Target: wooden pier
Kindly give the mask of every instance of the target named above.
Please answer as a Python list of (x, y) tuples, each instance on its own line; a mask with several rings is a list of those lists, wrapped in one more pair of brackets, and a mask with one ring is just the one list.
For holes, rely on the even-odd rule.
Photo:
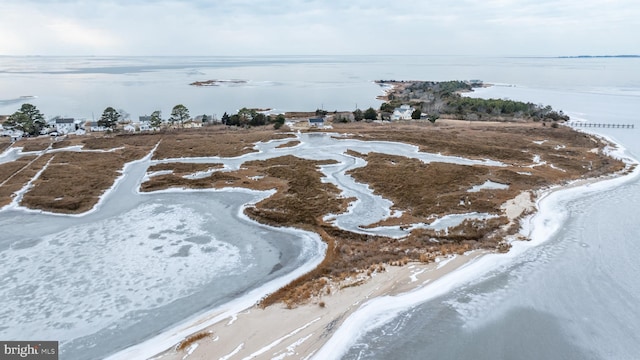
[(575, 127), (583, 127), (604, 128), (615, 128), (634, 129), (634, 124), (611, 124), (599, 123), (577, 122), (570, 122), (569, 125)]

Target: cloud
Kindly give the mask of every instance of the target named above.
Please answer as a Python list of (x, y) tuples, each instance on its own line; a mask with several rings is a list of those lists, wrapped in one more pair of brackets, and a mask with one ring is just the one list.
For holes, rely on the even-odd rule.
[(151, 55), (346, 54), (440, 54), (543, 55), (581, 53), (640, 53), (640, 46), (631, 33), (640, 15), (640, 7), (632, 0), (588, 0), (578, 1), (556, 0), (460, 0), (453, 2), (446, 0), (347, 1), (327, 0), (234, 0), (220, 1), (198, 0), (183, 1), (171, 0), (4, 0), (0, 7), (0, 54)]

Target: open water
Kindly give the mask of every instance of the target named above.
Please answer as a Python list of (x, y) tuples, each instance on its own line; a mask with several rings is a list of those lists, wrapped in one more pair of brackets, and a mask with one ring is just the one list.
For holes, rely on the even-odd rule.
[[(62, 340), (65, 358), (100, 358), (138, 342), (195, 314), (204, 312), (316, 262), (321, 249), (315, 237), (260, 227), (238, 215), (244, 203), (257, 201), (266, 194), (248, 193), (166, 193), (144, 196), (132, 194), (147, 164), (134, 165), (96, 212), (77, 218), (5, 210), (0, 213), (0, 275), (2, 300), (0, 338), (18, 339), (44, 337)], [(356, 325), (339, 334), (343, 339), (327, 353), (336, 358), (564, 359), (636, 359), (640, 353), (640, 265), (639, 179), (634, 177), (623, 183), (577, 191), (548, 200), (542, 217), (532, 220), (535, 240), (518, 254), (488, 257), (479, 265), (448, 279), (448, 286), (427, 287), (419, 294), (393, 300), (394, 306), (370, 306), (363, 314), (374, 326)], [(183, 102), (194, 115), (231, 113), (244, 106), (286, 110), (350, 110), (378, 106), (381, 89), (371, 81), (378, 79), (419, 80), (480, 79), (498, 86), (478, 91), (474, 96), (505, 97), (551, 105), (576, 119), (599, 123), (634, 123), (635, 129), (597, 129), (626, 147), (627, 156), (640, 157), (639, 124), (636, 114), (640, 96), (640, 59), (614, 59), (492, 58), (431, 56), (310, 57), (200, 57), (196, 58), (0, 57), (0, 114), (11, 114), (24, 102), (34, 103), (46, 116), (60, 115), (91, 119), (98, 116), (107, 105), (126, 110), (133, 118), (161, 109), (166, 117), (173, 105)], [(188, 86), (193, 80), (240, 79), (247, 83), (203, 88)], [(326, 174), (334, 173), (333, 181), (348, 185), (349, 178), (340, 178), (342, 169), (328, 168)], [(341, 226), (357, 226), (357, 222), (345, 217)], [(373, 201), (384, 215), (384, 199)]]

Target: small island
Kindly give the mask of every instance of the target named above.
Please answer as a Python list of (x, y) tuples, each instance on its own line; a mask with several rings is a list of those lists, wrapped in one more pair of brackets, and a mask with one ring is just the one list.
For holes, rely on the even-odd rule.
[(205, 87), (218, 86), (226, 84), (245, 84), (248, 82), (245, 80), (206, 80), (204, 81), (196, 81), (189, 84), (189, 85), (201, 87)]

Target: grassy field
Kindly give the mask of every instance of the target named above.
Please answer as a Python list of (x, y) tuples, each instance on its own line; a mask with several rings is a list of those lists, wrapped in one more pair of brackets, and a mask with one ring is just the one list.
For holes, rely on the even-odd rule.
[[(395, 141), (416, 145), (423, 151), (480, 159), (491, 159), (506, 163), (506, 167), (470, 166), (440, 163), (425, 164), (418, 160), (377, 153), (361, 154), (350, 151), (351, 155), (366, 159), (367, 165), (348, 173), (359, 182), (368, 184), (374, 192), (392, 201), (394, 209), (404, 212), (403, 216), (383, 223), (405, 225), (421, 222), (431, 222), (438, 215), (475, 212), (495, 214), (494, 218), (486, 220), (469, 220), (447, 231), (415, 230), (406, 238), (399, 240), (379, 236), (363, 235), (339, 229), (323, 221), (325, 215), (343, 213), (353, 199), (343, 198), (339, 189), (332, 184), (323, 182), (318, 166), (329, 162), (305, 160), (291, 155), (261, 161), (246, 162), (239, 171), (222, 172), (220, 164), (190, 164), (182, 162), (161, 163), (148, 168), (149, 172), (170, 170), (171, 174), (155, 175), (141, 185), (141, 191), (153, 191), (171, 188), (206, 188), (239, 187), (261, 190), (276, 189), (276, 194), (245, 210), (247, 215), (259, 222), (276, 226), (296, 227), (318, 233), (328, 245), (325, 258), (317, 268), (264, 299), (263, 307), (281, 301), (292, 307), (317, 295), (331, 291), (330, 283), (357, 275), (367, 275), (389, 266), (405, 264), (410, 261), (430, 262), (441, 254), (460, 253), (473, 249), (507, 250), (504, 237), (518, 230), (504, 215), (501, 205), (526, 190), (535, 190), (577, 179), (594, 177), (623, 170), (624, 164), (603, 154), (604, 142), (562, 126), (556, 128), (543, 126), (539, 123), (473, 123), (458, 121), (439, 120), (436, 124), (416, 122), (386, 124), (368, 123), (335, 124), (331, 131), (350, 134), (354, 139)], [(0, 204), (10, 203), (12, 194), (23, 186), (49, 161), (48, 166), (24, 197), (22, 205), (32, 208), (64, 213), (78, 213), (89, 210), (120, 173), (125, 163), (142, 158), (156, 148), (153, 159), (212, 156), (232, 157), (255, 151), (253, 143), (294, 136), (268, 127), (252, 129), (217, 127), (142, 135), (126, 135), (99, 137), (72, 137), (52, 144), (52, 139), (27, 140), (15, 145), (35, 150), (81, 145), (86, 149), (106, 150), (110, 152), (62, 152), (26, 157), (0, 166)], [(508, 189), (471, 192), (467, 190), (488, 180), (507, 185)], [(209, 176), (193, 179), (184, 176), (203, 171), (211, 172)], [(294, 140), (288, 146), (299, 144)]]

